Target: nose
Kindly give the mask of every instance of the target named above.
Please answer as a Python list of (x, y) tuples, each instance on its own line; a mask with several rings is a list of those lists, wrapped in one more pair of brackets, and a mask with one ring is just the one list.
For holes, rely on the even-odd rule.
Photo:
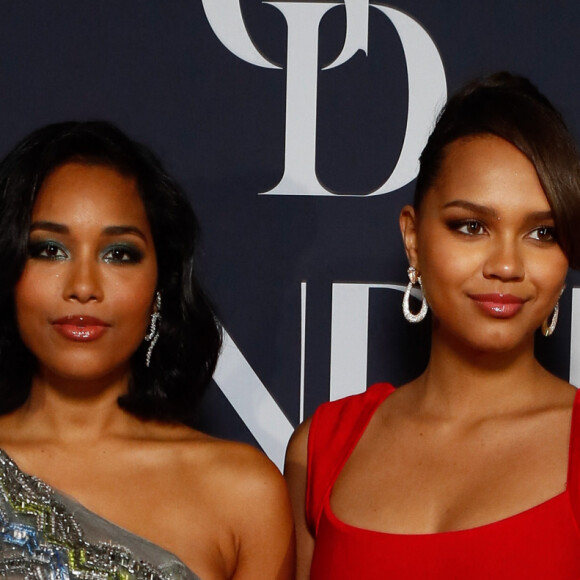
[(88, 258), (86, 259), (76, 259), (71, 261), (66, 275), (66, 280), (63, 288), (63, 292), (65, 300), (72, 300), (81, 303), (86, 303), (92, 301), (101, 301), (103, 296), (101, 278), (98, 265), (92, 260)]
[(517, 240), (509, 238), (497, 238), (490, 242), (489, 252), (486, 257), (483, 267), (483, 275), (487, 278), (495, 278), (504, 281), (516, 281), (523, 280), (525, 275), (525, 270), (523, 258)]

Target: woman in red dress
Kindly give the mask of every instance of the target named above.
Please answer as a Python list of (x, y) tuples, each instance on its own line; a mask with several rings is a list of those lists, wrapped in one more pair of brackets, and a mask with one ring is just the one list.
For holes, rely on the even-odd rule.
[(399, 219), (409, 266), (409, 287), (422, 286), (422, 308), (404, 299), (403, 309), (409, 322), (419, 323), (430, 309), (432, 335), (429, 365), (420, 376), (397, 390), (387, 384), (375, 385), (362, 394), (324, 405), (293, 436), (287, 454), (286, 469), (296, 520), (299, 579), (399, 579), (580, 578), (580, 401), (573, 386), (545, 370), (533, 354), (536, 330), (547, 336), (554, 332), (568, 268), (580, 265), (580, 164), (576, 148), (559, 114), (529, 81), (504, 72), (466, 86), (447, 103), (422, 155), (414, 205), (404, 207)]

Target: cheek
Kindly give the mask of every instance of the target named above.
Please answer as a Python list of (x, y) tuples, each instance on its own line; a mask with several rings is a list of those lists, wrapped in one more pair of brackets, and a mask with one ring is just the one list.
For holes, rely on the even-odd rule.
[(421, 240), (418, 256), (424, 294), (430, 307), (434, 318), (455, 317), (462, 306), (463, 295), (473, 287), (473, 281), (481, 278), (481, 257), (475, 248), (466, 249), (464, 244), (462, 248), (447, 237), (443, 236), (437, 239), (432, 236)]
[(146, 331), (147, 327), (150, 321), (155, 290), (155, 280), (148, 276), (137, 276), (129, 284), (125, 281), (118, 281), (114, 286), (114, 296), (115, 310), (118, 316), (125, 321), (126, 327), (128, 332), (136, 334), (141, 340)]
[(40, 279), (35, 273), (34, 269), (31, 265), (27, 265), (20, 279), (15, 287), (14, 293), (15, 309), (18, 326), (21, 333), (28, 333), (30, 327), (38, 324), (46, 317), (46, 313), (49, 306), (53, 301), (54, 289), (54, 285), (51, 278), (47, 278)]
[(443, 292), (447, 286), (457, 286), (481, 269), (481, 259), (476, 248), (470, 248), (466, 250), (465, 245), (461, 246), (442, 236), (431, 236), (421, 238), (418, 245), (418, 263), (423, 283), (426, 287), (427, 293), (429, 288)]
[(544, 288), (551, 293), (558, 297), (564, 285), (569, 266), (567, 258), (562, 251), (554, 251), (541, 260), (537, 260), (531, 264), (528, 270), (537, 287)]

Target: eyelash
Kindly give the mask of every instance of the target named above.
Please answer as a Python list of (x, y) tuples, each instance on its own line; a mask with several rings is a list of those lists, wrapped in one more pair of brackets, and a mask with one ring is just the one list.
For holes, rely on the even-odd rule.
[[(137, 247), (122, 244), (108, 247), (101, 253), (101, 258), (105, 263), (112, 264), (129, 265), (141, 262), (143, 258), (143, 254)], [(59, 243), (51, 240), (44, 240), (36, 242), (29, 243), (28, 253), (30, 258), (51, 261), (59, 261), (68, 259), (70, 256), (66, 249)]]
[[(29, 257), (39, 259), (51, 261), (58, 261), (67, 259), (69, 256), (65, 249), (58, 243), (50, 240), (44, 240), (30, 243), (28, 250)], [(50, 255), (48, 252), (56, 251), (62, 253), (62, 255)]]
[[(135, 247), (128, 245), (117, 245), (106, 249), (101, 258), (107, 263), (122, 264), (126, 265), (139, 263), (143, 259), (143, 255), (141, 251)], [(119, 252), (123, 255), (128, 257), (128, 259), (124, 259), (121, 257), (106, 257), (110, 254), (115, 255), (113, 254)]]
[(535, 238), (531, 238), (540, 242), (548, 243), (552, 243), (557, 242), (556, 228), (549, 226), (543, 225), (533, 229), (531, 233), (535, 232), (539, 232), (544, 229), (547, 235), (547, 238), (533, 237)]
[[(485, 230), (485, 225), (481, 222), (477, 220), (473, 219), (468, 219), (464, 220), (452, 221), (448, 223), (448, 227), (453, 230), (461, 234), (468, 236), (474, 236), (481, 235), (481, 232), (478, 230)], [(468, 231), (462, 231), (461, 232), (462, 228), (467, 228), (472, 225), (477, 226), (478, 232)]]
[[(478, 220), (474, 219), (468, 219), (466, 220), (452, 221), (447, 224), (449, 228), (463, 235), (472, 237), (482, 235), (486, 229), (485, 224)], [(536, 241), (544, 243), (553, 243), (557, 241), (556, 229), (552, 226), (544, 225), (540, 225), (533, 229), (528, 233), (528, 237)], [(545, 231), (545, 237), (534, 237), (532, 234), (541, 232), (542, 230)], [(478, 231), (462, 231), (462, 228), (468, 229), (470, 226), (475, 226)]]

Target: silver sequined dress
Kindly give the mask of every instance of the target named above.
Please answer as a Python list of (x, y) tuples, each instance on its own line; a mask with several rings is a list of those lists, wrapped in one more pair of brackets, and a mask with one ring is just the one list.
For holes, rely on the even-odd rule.
[(30, 580), (201, 580), (176, 557), (163, 549), (117, 526), (88, 510), (71, 498), (60, 493), (37, 478), (23, 473), (18, 466), (0, 449), (0, 578)]

